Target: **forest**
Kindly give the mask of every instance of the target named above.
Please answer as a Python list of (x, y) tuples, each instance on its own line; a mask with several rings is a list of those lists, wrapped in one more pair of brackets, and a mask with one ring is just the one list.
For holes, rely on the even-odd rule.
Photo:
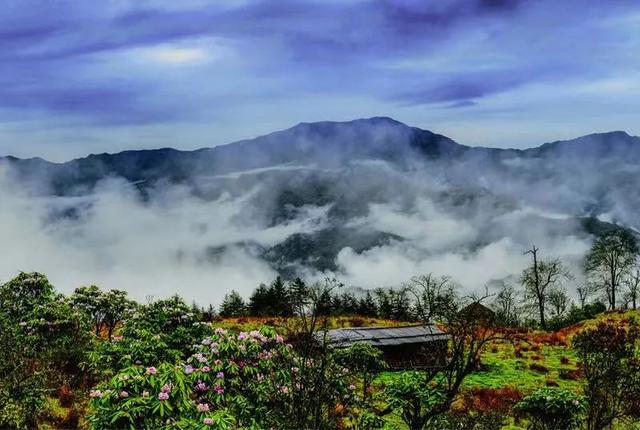
[[(230, 290), (218, 308), (186, 302), (178, 296), (139, 303), (122, 290), (104, 290), (95, 285), (81, 286), (68, 296), (57, 291), (44, 274), (23, 272), (0, 287), (0, 428), (19, 429), (408, 429), (634, 429), (640, 424), (640, 327), (636, 321), (640, 270), (638, 241), (632, 232), (617, 228), (598, 236), (583, 261), (584, 282), (569, 292), (575, 276), (559, 259), (547, 256), (535, 245), (525, 252), (531, 261), (517, 281), (470, 294), (451, 277), (433, 274), (416, 275), (400, 286), (362, 291), (348, 288), (335, 279), (312, 281), (279, 278), (257, 287), (248, 298)], [(416, 324), (433, 325), (446, 334), (446, 350), (436, 365), (399, 371), (389, 368), (380, 350), (368, 343), (356, 343), (348, 347), (335, 347), (327, 334), (330, 329), (345, 327), (397, 327)]]

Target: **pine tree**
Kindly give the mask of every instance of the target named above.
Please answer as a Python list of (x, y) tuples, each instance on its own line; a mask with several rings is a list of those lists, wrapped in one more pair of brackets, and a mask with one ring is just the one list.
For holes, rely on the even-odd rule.
[(221, 305), (219, 314), (223, 317), (234, 317), (243, 316), (247, 314), (247, 307), (244, 301), (238, 292), (233, 289), (229, 294), (225, 295), (225, 296)]

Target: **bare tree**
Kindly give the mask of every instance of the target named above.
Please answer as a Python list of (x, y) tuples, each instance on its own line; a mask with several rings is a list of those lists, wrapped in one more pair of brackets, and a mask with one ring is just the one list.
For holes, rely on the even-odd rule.
[(636, 310), (640, 292), (640, 261), (636, 260), (633, 269), (629, 271), (629, 272), (625, 278), (624, 283), (626, 287), (625, 298), (632, 304), (632, 308)]
[(503, 283), (502, 287), (496, 295), (493, 303), (493, 307), (496, 313), (497, 320), (501, 323), (508, 326), (517, 325), (520, 319), (517, 294), (515, 289), (512, 285), (508, 285)]
[(587, 303), (590, 297), (594, 295), (597, 291), (593, 284), (588, 282), (583, 285), (577, 287), (576, 290), (577, 291), (581, 309), (584, 309), (584, 307)]
[(431, 323), (448, 312), (455, 302), (455, 293), (453, 285), (450, 278), (445, 276), (440, 277), (430, 273), (428, 274), (414, 277), (403, 287), (414, 297), (414, 311), (418, 319)]
[(548, 296), (548, 302), (550, 306), (554, 317), (561, 317), (566, 311), (570, 303), (570, 300), (565, 290), (560, 288), (551, 291)]
[(593, 282), (599, 283), (604, 290), (608, 300), (610, 309), (615, 309), (617, 301), (616, 298), (616, 293), (620, 287), (622, 282), (634, 265), (639, 253), (639, 249), (636, 239), (631, 232), (623, 229), (617, 229), (599, 237), (594, 243), (585, 260), (585, 269), (587, 274)]
[(570, 275), (559, 259), (554, 259), (542, 260), (538, 258), (538, 253), (539, 249), (534, 245), (531, 249), (525, 252), (525, 255), (529, 253), (532, 257), (532, 264), (523, 271), (521, 278), (521, 282), (525, 289), (525, 296), (533, 300), (537, 305), (541, 327), (546, 330), (545, 312), (549, 293), (555, 288), (559, 287), (563, 279), (570, 279)]

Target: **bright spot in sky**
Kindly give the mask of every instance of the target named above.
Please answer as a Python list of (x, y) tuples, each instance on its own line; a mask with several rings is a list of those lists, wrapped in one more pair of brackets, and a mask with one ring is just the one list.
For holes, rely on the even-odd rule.
[(210, 58), (211, 56), (209, 52), (202, 48), (195, 47), (189, 48), (183, 47), (161, 46), (162, 47), (144, 48), (140, 54), (145, 58), (160, 63), (179, 65), (196, 63), (204, 61)]

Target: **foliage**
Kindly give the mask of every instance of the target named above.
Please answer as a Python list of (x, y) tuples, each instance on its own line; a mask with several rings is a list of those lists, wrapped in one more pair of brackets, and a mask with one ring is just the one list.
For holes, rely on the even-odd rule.
[(640, 340), (640, 330), (636, 322), (631, 320), (628, 328), (612, 323), (602, 322), (592, 329), (586, 330), (576, 335), (572, 344), (577, 352), (586, 380), (585, 395), (588, 401), (587, 425), (589, 430), (596, 430), (603, 429), (611, 425), (615, 420), (638, 416), (640, 411), (637, 407), (640, 403), (640, 362), (638, 354), (638, 344)]
[(220, 306), (219, 313), (221, 317), (232, 317), (243, 316), (248, 313), (247, 305), (245, 303), (243, 299), (237, 291), (233, 290), (230, 293), (225, 295), (222, 302)]
[(556, 331), (578, 323), (582, 321), (592, 319), (606, 310), (606, 306), (600, 302), (593, 302), (595, 303), (586, 304), (581, 308), (574, 305), (570, 307), (568, 312), (564, 315), (558, 315), (548, 320), (547, 328), (551, 330)]
[(539, 320), (541, 328), (546, 330), (546, 315), (548, 302), (552, 300), (558, 305), (563, 298), (565, 298), (563, 306), (556, 306), (556, 310), (563, 307), (566, 308), (566, 297), (558, 292), (561, 286), (562, 281), (570, 278), (570, 274), (559, 259), (539, 259), (538, 254), (539, 249), (535, 246), (525, 253), (532, 255), (532, 264), (522, 272), (521, 278), (521, 282), (525, 290), (525, 297), (534, 303), (538, 310)]
[(0, 313), (0, 428), (11, 428), (24, 429), (32, 427), (44, 401), (45, 389), (45, 376), (41, 367), (35, 358), (35, 353), (30, 344), (29, 340), (24, 334), (22, 327), (11, 321), (7, 314)]
[(429, 413), (433, 409), (445, 401), (445, 394), (441, 387), (431, 383), (425, 378), (425, 375), (418, 372), (403, 372), (400, 377), (393, 380), (385, 389), (385, 396), (388, 400), (389, 410), (399, 410), (403, 420), (407, 424), (410, 429), (422, 429), (427, 425), (432, 418)]
[[(311, 411), (297, 408), (297, 397), (306, 396), (320, 365), (312, 361), (303, 362), (290, 345), (285, 344), (281, 337), (268, 330), (233, 335), (219, 328), (214, 335), (203, 340), (198, 352), (181, 365), (162, 364), (155, 367), (131, 366), (106, 383), (99, 385), (92, 393), (92, 411), (89, 418), (94, 428), (118, 427), (147, 428), (205, 428), (210, 425), (219, 428), (237, 427), (250, 428), (299, 428), (300, 414), (309, 415)], [(340, 367), (335, 363), (328, 369), (334, 377), (331, 384), (324, 382), (330, 389), (333, 406), (341, 405), (343, 412), (337, 415), (322, 402), (325, 420), (314, 427), (324, 428), (336, 426), (335, 420), (343, 417), (354, 403), (353, 374), (350, 369)]]
[(0, 401), (2, 410), (0, 422), (3, 426), (24, 427), (32, 426), (40, 411), (46, 393), (55, 389), (64, 384), (76, 386), (83, 382), (80, 367), (86, 353), (91, 347), (91, 340), (88, 322), (82, 313), (70, 305), (61, 295), (57, 295), (45, 276), (38, 273), (20, 273), (18, 276), (0, 287), (0, 299), (3, 312), (0, 317)]
[(615, 309), (617, 304), (616, 294), (625, 278), (629, 274), (635, 263), (640, 251), (637, 241), (633, 234), (625, 229), (615, 229), (597, 238), (585, 259), (585, 269), (592, 283), (603, 290), (608, 300), (610, 309)]
[(168, 299), (156, 301), (144, 306), (130, 307), (126, 315), (119, 335), (112, 337), (110, 342), (100, 342), (97, 346), (89, 355), (89, 367), (99, 378), (111, 376), (126, 367), (136, 364), (148, 365), (160, 362), (176, 363), (186, 358), (195, 351), (193, 343), (212, 332), (210, 325), (202, 321), (202, 316), (200, 312), (187, 305), (180, 297), (175, 296)]
[(530, 422), (529, 428), (533, 430), (568, 430), (577, 427), (580, 423), (581, 416), (585, 409), (584, 401), (582, 397), (577, 395), (572, 391), (550, 388), (543, 388), (526, 397), (516, 405), (517, 410), (528, 418)]

